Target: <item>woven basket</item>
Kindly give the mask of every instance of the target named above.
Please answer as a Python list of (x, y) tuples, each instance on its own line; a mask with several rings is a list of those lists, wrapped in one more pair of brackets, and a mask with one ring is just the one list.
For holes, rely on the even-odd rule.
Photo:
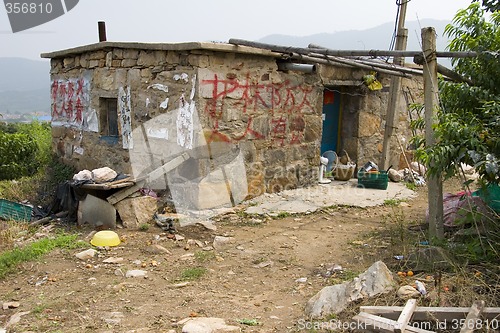
[(333, 166), (332, 172), (334, 176), (334, 179), (338, 180), (342, 180), (345, 181), (350, 179), (353, 177), (356, 166), (356, 163), (352, 162), (347, 152), (344, 149), (344, 154), (346, 155), (347, 159), (347, 164), (343, 164), (339, 162), (339, 157), (337, 154), (335, 162)]

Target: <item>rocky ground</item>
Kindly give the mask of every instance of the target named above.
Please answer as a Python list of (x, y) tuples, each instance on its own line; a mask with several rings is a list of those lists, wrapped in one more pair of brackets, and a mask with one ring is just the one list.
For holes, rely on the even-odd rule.
[[(400, 263), (393, 257), (416, 245), (399, 238), (398, 231), (403, 232), (409, 223), (419, 225), (424, 221), (427, 197), (425, 188), (419, 188), (417, 197), (405, 202), (388, 202), (384, 205), (370, 208), (340, 207), (328, 207), (311, 214), (288, 215), (282, 214), (276, 217), (250, 216), (237, 209), (215, 219), (217, 230), (212, 231), (198, 225), (179, 228), (175, 239), (154, 225), (145, 231), (117, 230), (123, 242), (117, 247), (97, 249), (96, 256), (82, 260), (74, 255), (92, 246), (74, 250), (56, 250), (39, 261), (22, 264), (17, 272), (0, 281), (0, 302), (9, 305), (0, 310), (0, 326), (17, 314), (20, 320), (9, 328), (10, 332), (181, 332), (184, 318), (217, 317), (245, 332), (315, 332), (301, 325), (307, 320), (304, 310), (306, 302), (325, 286), (348, 280), (364, 271), (377, 260), (383, 260), (396, 275)], [(88, 241), (89, 230), (78, 230), (82, 240)], [(145, 272), (146, 276), (126, 277), (136, 270)], [(425, 233), (418, 231), (417, 237), (425, 238)], [(331, 270), (334, 266), (342, 270)]]

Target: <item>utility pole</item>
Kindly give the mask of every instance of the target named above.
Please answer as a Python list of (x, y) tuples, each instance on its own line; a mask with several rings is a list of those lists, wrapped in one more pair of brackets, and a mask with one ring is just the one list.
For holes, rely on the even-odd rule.
[[(437, 121), (436, 116), (436, 112), (439, 107), (438, 100), (437, 60), (436, 55), (436, 33), (434, 28), (430, 27), (426, 27), (421, 30), (424, 59), (423, 67), (424, 87), (425, 119), (425, 142), (426, 146), (430, 146), (434, 145), (436, 141), (433, 126)], [(429, 176), (427, 180), (429, 213), (428, 217), (429, 225), (429, 239), (444, 239), (443, 210), (443, 192), (441, 174)]]
[[(392, 75), (389, 96), (388, 107), (386, 117), (381, 164), (385, 170), (389, 168), (391, 156), (390, 151), (390, 143), (393, 133), (394, 128), (397, 128), (397, 113), (396, 111), (399, 98), (399, 93), (401, 89), (401, 77), (393, 76)], [(401, 0), (402, 2), (399, 8), (399, 17), (396, 38), (396, 45), (395, 47), (396, 51), (406, 50), (408, 34), (408, 30), (404, 27), (408, 0)], [(404, 66), (405, 61), (404, 57), (398, 56), (393, 58), (393, 62), (395, 65)]]

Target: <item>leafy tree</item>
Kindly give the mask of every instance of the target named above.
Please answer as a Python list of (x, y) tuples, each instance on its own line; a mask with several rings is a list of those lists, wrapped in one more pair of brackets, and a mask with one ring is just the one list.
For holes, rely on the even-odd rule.
[[(482, 0), (482, 5), (486, 10), (491, 12), (498, 11), (500, 10), (500, 2), (497, 0)], [(478, 0), (474, 0), (478, 2), (480, 1)]]
[(477, 51), (480, 55), (470, 58), (454, 58), (452, 62), (455, 71), (471, 80), (473, 84), (449, 82), (440, 79), (440, 87), (441, 108), (438, 113), (439, 123), (435, 128), (438, 144), (418, 150), (418, 155), (426, 164), (431, 165), (429, 172), (433, 174), (451, 176), (455, 174), (460, 163), (464, 163), (475, 166), (482, 179), (488, 183), (500, 183), (500, 53), (500, 12), (496, 11), (492, 13), (489, 20), (485, 19), (485, 11), (479, 2), (473, 2), (468, 8), (458, 11), (453, 21), (446, 27), (445, 34), (452, 39), (448, 47), (450, 51)]

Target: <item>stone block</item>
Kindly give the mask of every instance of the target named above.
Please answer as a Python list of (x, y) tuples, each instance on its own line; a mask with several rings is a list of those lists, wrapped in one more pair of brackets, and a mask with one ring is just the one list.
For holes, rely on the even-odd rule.
[(126, 59), (133, 59), (138, 60), (139, 50), (135, 49), (126, 49), (124, 50), (123, 51), (123, 58)]
[(107, 52), (106, 55), (105, 61), (106, 67), (110, 67), (112, 66), (113, 54), (111, 51), (109, 52)]
[(380, 131), (380, 126), (381, 120), (380, 116), (372, 113), (366, 112), (359, 112), (359, 122), (358, 137), (362, 138), (365, 137), (371, 137)]
[(149, 223), (153, 218), (153, 216), (157, 209), (157, 199), (150, 196), (140, 196), (142, 197), (127, 198), (115, 204), (115, 207), (125, 228), (138, 229), (142, 224)]
[(124, 51), (123, 49), (113, 49), (113, 59), (117, 59), (121, 60), (123, 59), (123, 55)]
[(90, 60), (88, 64), (88, 68), (94, 68), (99, 67), (99, 60)]
[(178, 64), (180, 60), (179, 59), (179, 54), (175, 51), (167, 51), (166, 55), (166, 59), (165, 59), (167, 63), (172, 64)]
[(321, 116), (311, 115), (308, 115), (304, 116), (305, 125), (304, 134), (304, 141), (305, 143), (318, 141), (321, 138), (322, 134), (322, 120)]
[(98, 60), (105, 59), (106, 55), (106, 52), (101, 50), (102, 51), (97, 51), (89, 53), (89, 60)]
[(157, 60), (155, 56), (155, 53), (151, 51), (140, 51), (139, 54), (137, 61), (137, 65), (147, 67), (153, 66), (157, 64)]
[(75, 59), (71, 57), (72, 58), (64, 58), (63, 63), (63, 65), (65, 68), (72, 67), (75, 65), (75, 61), (74, 61)]
[(122, 60), (114, 59), (116, 60), (112, 60), (111, 65), (111, 67), (121, 67)]
[(137, 65), (137, 61), (136, 59), (126, 58), (121, 61), (121, 66), (124, 67), (132, 67)]
[(209, 62), (209, 57), (206, 55), (190, 55), (188, 58), (189, 64), (196, 67), (205, 68), (209, 67), (210, 63)]

